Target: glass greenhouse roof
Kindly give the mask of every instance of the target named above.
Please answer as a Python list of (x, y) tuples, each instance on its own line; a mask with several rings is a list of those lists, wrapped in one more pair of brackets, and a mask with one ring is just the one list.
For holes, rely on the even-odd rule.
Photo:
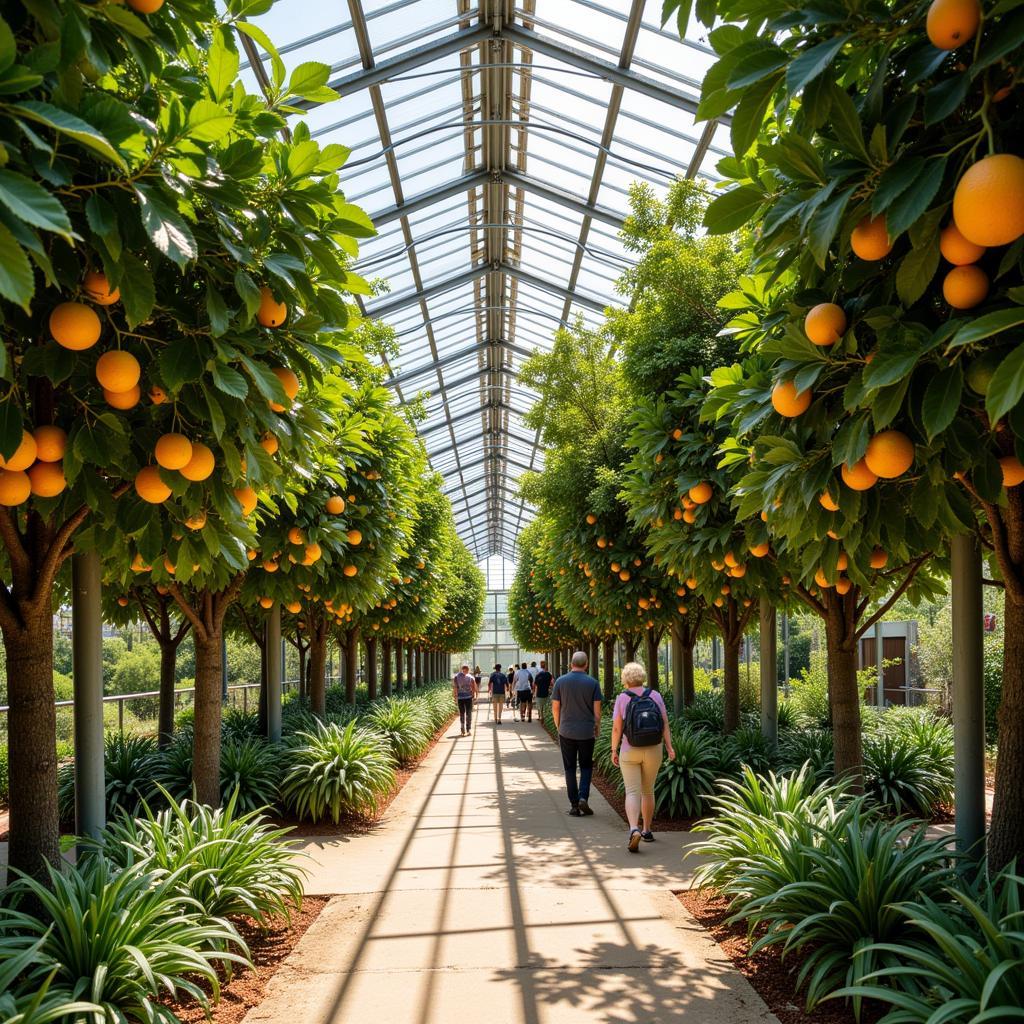
[(577, 315), (596, 327), (606, 306), (621, 301), (613, 285), (630, 260), (618, 237), (631, 182), (646, 181), (661, 193), (676, 175), (714, 177), (714, 164), (726, 151), (727, 124), (694, 122), (699, 82), (715, 58), (695, 25), (685, 43), (658, 22), (660, 2), (639, 0), (373, 0), (350, 0), (340, 5), (281, 0), (260, 21), (291, 67), (309, 59), (328, 63), (341, 100), (306, 111), (310, 130), (323, 142), (340, 142), (353, 149), (343, 177), (346, 197), (368, 211), (380, 233), (362, 246), (358, 268), (366, 277), (386, 279), (390, 291), (364, 303), (366, 315), (385, 319), (397, 332), (401, 352), (386, 369), (400, 402), (423, 396), (427, 413), (419, 428), (433, 466), (443, 475), (461, 535), (478, 557), (515, 555), (517, 535), (533, 514), (520, 495), (520, 475), (544, 465), (536, 434), (522, 419), (538, 395), (518, 383), (518, 369), (534, 351), (550, 349), (556, 328)]

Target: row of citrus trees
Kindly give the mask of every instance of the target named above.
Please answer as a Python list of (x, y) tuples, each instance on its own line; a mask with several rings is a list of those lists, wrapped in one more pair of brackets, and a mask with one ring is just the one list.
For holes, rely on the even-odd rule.
[(551, 466), (567, 468), (564, 482), (546, 472), (528, 485), (544, 512), (523, 582), (536, 609), (527, 626), (536, 647), (568, 630), (652, 632), (670, 626), (692, 643), (695, 622), (709, 623), (725, 641), (726, 726), (737, 726), (738, 644), (761, 596), (804, 605), (824, 620), (837, 773), (858, 773), (862, 762), (857, 641), (899, 597), (928, 598), (945, 588), (950, 536), (973, 531), (988, 551), (992, 582), (1005, 590), (1006, 641), (998, 740), (999, 762), (989, 855), (997, 867), (1024, 853), (1024, 408), (1023, 345), (1024, 161), (1018, 154), (1023, 109), (1017, 87), (1024, 27), (1014, 5), (940, 4), (929, 18), (926, 4), (842, 5), (825, 17), (781, 3), (750, 5), (723, 1), (698, 5), (719, 59), (704, 80), (699, 116), (714, 119), (730, 111), (733, 154), (718, 165), (733, 186), (704, 209), (689, 186), (679, 183), (662, 204), (638, 188), (623, 237), (640, 259), (621, 284), (632, 303), (593, 335), (580, 327), (559, 337), (554, 355), (534, 361), (532, 381), (571, 419), (595, 418), (596, 435), (580, 443), (553, 433)]
[[(109, 617), (144, 616), (166, 654), (164, 728), (171, 722), (174, 650), (190, 630), (196, 651), (193, 777), (199, 802), (219, 802), (221, 655), (225, 628), (248, 628), (259, 637), (267, 610), (280, 601), (289, 627), (309, 637), (313, 708), (322, 708), (325, 638), (338, 631), (353, 652), (359, 635), (436, 650), (463, 649), (472, 638), (482, 610), (482, 581), (453, 527), (452, 515), (405, 415), (393, 406), (371, 361), (394, 345), (388, 331), (359, 322), (353, 298), (370, 290), (350, 265), (373, 226), (339, 189), (347, 148), (315, 142), (303, 122), (285, 123), (298, 101), (332, 100), (327, 65), (305, 62), (288, 74), (269, 39), (246, 18), (267, 8), (263, 0), (190, 0), (145, 10), (108, 3), (19, 7), (0, 20), (0, 249), (0, 543), (0, 629), (8, 658), (11, 865), (38, 876), (58, 857), (57, 773), (52, 674), (52, 609), (66, 593), (71, 555), (94, 550), (102, 555)], [(270, 55), (271, 74), (263, 95), (249, 94), (239, 78), (239, 38), (245, 36)]]

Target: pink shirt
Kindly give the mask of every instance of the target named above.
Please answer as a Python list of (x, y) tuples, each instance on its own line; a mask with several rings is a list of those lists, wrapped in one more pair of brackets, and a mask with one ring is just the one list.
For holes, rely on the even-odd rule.
[[(628, 693), (632, 692), (638, 696), (642, 694), (644, 687), (632, 687), (629, 691), (625, 690), (618, 695), (615, 702), (613, 712), (613, 722), (624, 723), (625, 712), (630, 700)], [(651, 690), (650, 696), (659, 707), (666, 722), (668, 720), (667, 709), (660, 692), (656, 690)], [(621, 741), (620, 751), (630, 750), (631, 746), (623, 733)]]

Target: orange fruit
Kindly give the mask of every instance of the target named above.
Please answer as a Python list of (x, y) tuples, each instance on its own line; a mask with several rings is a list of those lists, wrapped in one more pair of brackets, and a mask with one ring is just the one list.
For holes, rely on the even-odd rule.
[(586, 517), (586, 521), (588, 525), (595, 525), (597, 521), (596, 515), (592, 514), (588, 514)]
[(274, 602), (273, 598), (266, 596), (261, 596), (259, 600), (260, 607), (264, 609), (269, 609), (273, 606)]
[(235, 488), (233, 492), (235, 497), (240, 503), (243, 515), (247, 517), (255, 510), (258, 501), (258, 497), (256, 493), (251, 487), (246, 486), (239, 488)]
[(297, 601), (290, 601), (285, 606), (287, 611), (293, 614), (296, 614), (300, 612), (302, 607), (301, 602)]
[(926, 19), (926, 32), (931, 43), (940, 50), (954, 50), (972, 38), (976, 32), (980, 23), (981, 11), (979, 0), (933, 0), (929, 7)]
[(142, 375), (142, 370), (135, 356), (117, 347), (100, 355), (96, 363), (96, 379), (103, 391), (114, 391), (120, 394), (125, 391), (130, 391), (138, 384), (138, 380)]
[(1002, 470), (1003, 482), (1004, 487), (1011, 488), (1019, 485), (1024, 482), (1024, 466), (1016, 456), (1012, 455), (1000, 457), (999, 462)]
[(128, 410), (134, 408), (139, 402), (141, 395), (141, 390), (137, 385), (131, 389), (123, 392), (115, 392), (107, 390), (103, 391), (104, 400), (113, 408), (121, 410)]
[(136, 12), (142, 14), (152, 14), (159, 10), (164, 4), (164, 0), (126, 0), (127, 4)]
[(942, 231), (940, 235), (940, 252), (949, 263), (958, 266), (976, 263), (986, 251), (985, 247), (969, 241), (961, 233), (954, 222), (950, 222)]
[(258, 553), (255, 549), (247, 549), (247, 558), (250, 562), (256, 560)]
[(160, 405), (167, 401), (167, 395), (165, 390), (161, 387), (157, 385), (153, 385), (149, 390), (148, 395), (151, 401), (155, 405)]
[(743, 578), (747, 572), (746, 566), (741, 564), (734, 567), (729, 570), (729, 575), (735, 578)]
[(0, 473), (0, 505), (10, 507), (22, 504), (28, 499), (31, 492), (31, 485), (28, 475), (22, 471), (14, 471), (4, 468)]
[(279, 568), (279, 563), (273, 559), (267, 559), (262, 562), (262, 567), (266, 572), (271, 573), (277, 572)]
[[(291, 403), (293, 402), (299, 391), (299, 381), (297, 376), (293, 371), (286, 367), (275, 367), (271, 370), (281, 383), (286, 395)], [(279, 413), (286, 411), (286, 407), (275, 402), (270, 402), (270, 408), (274, 411)]]
[(156, 505), (167, 500), (171, 494), (171, 488), (166, 485), (160, 475), (159, 467), (155, 465), (148, 465), (139, 470), (134, 481), (135, 490), (143, 500)]
[(956, 309), (969, 309), (979, 304), (986, 298), (989, 288), (989, 281), (986, 274), (976, 265), (953, 266), (943, 281), (943, 295), (949, 305)]
[(259, 308), (256, 315), (259, 323), (266, 327), (275, 328), (283, 324), (287, 316), (287, 304), (276, 300), (272, 292), (267, 286), (262, 286), (261, 291), (261, 298)]
[(608, 543), (605, 537), (600, 537), (597, 541), (597, 547), (601, 549), (605, 549)]
[(287, 536), (290, 543), (294, 545), (301, 545), (305, 543), (305, 536), (302, 530), (296, 526), (294, 526), (289, 529)]
[(835, 588), (838, 594), (843, 595), (849, 592), (852, 587), (852, 581), (847, 578), (839, 578), (835, 584)]
[(841, 476), (845, 484), (852, 490), (861, 491), (870, 489), (877, 482), (878, 476), (868, 468), (865, 458), (861, 458), (850, 468), (844, 463), (841, 467)]
[(628, 582), (631, 577), (630, 571), (623, 569), (618, 574), (620, 581), (624, 582)]
[(83, 277), (83, 289), (90, 300), (98, 305), (107, 306), (116, 303), (121, 296), (118, 288), (111, 289), (108, 279), (104, 273), (99, 271), (90, 271)]
[(72, 302), (64, 302), (55, 307), (49, 316), (49, 328), (52, 336), (61, 346), (70, 350), (79, 351), (92, 347), (99, 339), (102, 327), (99, 317), (92, 308), (82, 303)]
[(713, 492), (711, 485), (707, 482), (701, 482), (689, 488), (688, 495), (690, 499), (698, 505), (707, 503), (711, 499)]
[(912, 465), (915, 457), (915, 449), (911, 440), (904, 434), (895, 430), (887, 430), (876, 435), (870, 439), (865, 457), (867, 468), (877, 476), (886, 479), (893, 479), (905, 473)]
[(348, 564), (343, 567), (343, 573), (345, 576), (350, 578), (356, 576), (358, 572), (358, 568), (354, 565)]
[(673, 519), (680, 522), (683, 518), (684, 513), (682, 509), (676, 508), (673, 512)]
[(827, 589), (834, 585), (827, 581), (828, 580), (823, 570), (819, 568), (815, 574), (814, 579), (818, 586), (824, 589)]
[(958, 229), (967, 240), (981, 246), (998, 246), (1010, 244), (1024, 233), (1024, 158), (1009, 154), (998, 154), (983, 158), (972, 165), (961, 178), (956, 188), (953, 203), (953, 217)]
[(812, 397), (809, 389), (797, 393), (794, 381), (783, 381), (775, 385), (771, 394), (771, 400), (773, 407), (778, 414), (784, 417), (791, 418), (802, 415), (809, 407)]
[(735, 555), (732, 551), (728, 551), (724, 557), (724, 564), (729, 567), (732, 568), (739, 564)]
[(839, 510), (839, 505), (827, 491), (819, 497), (819, 504), (828, 511), (834, 512)]
[(683, 434), (682, 430), (679, 428), (675, 428), (672, 433), (673, 439), (678, 441), (682, 438)]
[(812, 343), (818, 346), (832, 345), (840, 340), (847, 327), (847, 317), (842, 307), (835, 303), (819, 303), (811, 308), (805, 316), (804, 327), (805, 334)]
[(63, 458), (66, 450), (67, 434), (62, 428), (54, 425), (43, 425), (35, 429), (33, 436), (36, 443), (36, 458), (44, 462), (56, 462)]
[(872, 552), (869, 563), (872, 569), (879, 569), (884, 568), (888, 561), (888, 553), (880, 547), (875, 547)]
[(211, 476), (215, 467), (215, 456), (209, 447), (199, 442), (191, 443), (191, 455), (188, 461), (180, 470), (182, 476), (191, 481), (197, 482), (205, 480)]
[(677, 610), (680, 615), (684, 615), (687, 614), (687, 607), (681, 604), (677, 606)]
[(48, 462), (38, 461), (29, 468), (27, 472), (30, 484), (31, 492), (38, 497), (48, 498), (57, 496), (65, 490), (67, 485), (61, 462)]
[(22, 438), (17, 448), (11, 456), (5, 460), (0, 456), (0, 468), (15, 472), (24, 471), (36, 461), (37, 455), (37, 446), (34, 436), (23, 429)]
[(192, 445), (188, 438), (181, 434), (172, 432), (162, 435), (157, 441), (154, 452), (156, 461), (161, 467), (170, 470), (179, 470), (188, 465), (192, 457)]
[(134, 556), (130, 567), (132, 571), (138, 573), (151, 571), (151, 566), (146, 563), (140, 554), (136, 553)]
[(893, 246), (893, 241), (889, 238), (885, 216), (880, 215), (875, 217), (867, 217), (860, 221), (851, 233), (851, 248), (858, 257), (866, 261), (879, 261), (889, 254)]
[(682, 512), (682, 519), (688, 524), (694, 524), (696, 520), (696, 513), (694, 509), (688, 509)]
[(277, 437), (271, 433), (267, 432), (260, 439), (259, 444), (269, 455), (273, 456), (279, 449), (279, 442)]
[(848, 556), (842, 551), (837, 558), (836, 568), (840, 571), (845, 571), (848, 567)]
[(355, 546), (361, 544), (363, 538), (361, 532), (356, 529), (348, 530), (347, 539), (349, 544)]
[(338, 515), (343, 513), (345, 509), (345, 499), (339, 495), (333, 495), (326, 500), (325, 509), (330, 515)]
[(117, 604), (121, 607), (127, 607), (129, 603), (129, 599), (125, 596), (120, 596), (117, 600)]
[(764, 558), (769, 552), (770, 548), (768, 542), (758, 543), (749, 547), (750, 553), (757, 558)]
[(201, 510), (185, 518), (185, 526), (192, 530), (199, 530), (203, 528), (207, 521), (207, 513)]

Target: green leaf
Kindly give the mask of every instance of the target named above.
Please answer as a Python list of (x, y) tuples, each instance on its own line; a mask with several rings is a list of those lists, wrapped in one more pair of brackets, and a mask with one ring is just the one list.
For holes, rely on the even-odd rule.
[(906, 306), (911, 306), (922, 296), (933, 278), (939, 265), (940, 252), (937, 239), (933, 239), (931, 243), (911, 250), (901, 261), (896, 274), (896, 289), (901, 302)]
[(213, 380), (218, 389), (238, 399), (246, 399), (249, 389), (245, 377), (231, 366), (217, 362), (214, 362), (212, 372)]
[(987, 67), (1000, 60), (1024, 42), (1024, 10), (999, 21), (995, 30), (987, 33), (977, 57), (971, 61), (970, 71), (972, 76), (976, 76)]
[[(789, 62), (790, 55), (780, 47), (767, 40), (758, 40), (759, 47), (734, 66), (726, 81), (726, 87), (730, 89), (744, 89), (769, 76), (777, 82), (780, 78), (775, 73)], [(737, 152), (737, 157), (744, 154)]]
[(17, 49), (14, 36), (7, 22), (2, 18), (0, 18), (0, 71), (4, 71), (14, 63), (17, 55)]
[(7, 113), (22, 117), (44, 125), (72, 139), (101, 156), (121, 169), (127, 171), (127, 167), (123, 159), (110, 142), (88, 123), (60, 108), (44, 102), (27, 100), (7, 106)]
[(215, 142), (233, 129), (235, 120), (234, 114), (228, 109), (209, 99), (201, 99), (195, 103), (189, 111), (187, 135), (190, 139), (201, 142)]
[(869, 389), (876, 390), (893, 384), (908, 376), (916, 364), (919, 357), (919, 350), (900, 348), (880, 351), (872, 362), (864, 369), (863, 376), (864, 386)]
[(1014, 327), (1024, 324), (1024, 308), (1017, 307), (994, 311), (974, 319), (968, 319), (953, 338), (952, 345), (957, 346), (974, 343), (997, 334)]
[(308, 175), (318, 166), (320, 154), (319, 145), (315, 141), (309, 140), (292, 145), (288, 151), (287, 162), (288, 175), (292, 179), (298, 179)]
[(358, 206), (344, 201), (339, 198), (335, 200), (336, 219), (341, 222), (334, 225), (339, 229), (354, 237), (361, 238), (373, 237), (377, 232), (368, 214)]
[(224, 99), (233, 86), (238, 76), (239, 66), (239, 56), (234, 46), (230, 31), (226, 26), (221, 26), (217, 30), (209, 52), (207, 71), (211, 96), (218, 102)]
[(155, 305), (155, 286), (151, 271), (142, 260), (130, 251), (126, 250), (119, 261), (119, 267), (122, 273), (119, 284), (122, 302), (129, 327), (134, 328), (150, 319)]
[(258, 390), (267, 400), (280, 404), (286, 403), (287, 399), (280, 381), (267, 365), (243, 354), (240, 358), (249, 372)]
[(788, 91), (793, 96), (819, 75), (829, 66), (845, 44), (850, 39), (850, 35), (846, 33), (805, 50), (790, 63), (786, 73), (786, 82)]
[(831, 244), (837, 233), (848, 203), (857, 186), (851, 186), (842, 193), (832, 198), (819, 209), (812, 218), (808, 230), (808, 244), (811, 252), (820, 267), (825, 268)]
[(221, 337), (226, 333), (230, 325), (230, 312), (221, 294), (212, 281), (208, 280), (206, 290), (206, 306), (211, 325), (211, 330), (213, 337)]
[(925, 124), (929, 126), (942, 122), (957, 110), (965, 101), (972, 81), (968, 74), (962, 73), (943, 81), (929, 89), (925, 95), (924, 110)]
[(35, 289), (34, 277), (28, 257), (11, 232), (4, 224), (0, 222), (0, 295), (17, 304), (28, 313)]
[(925, 212), (937, 193), (944, 177), (947, 157), (937, 157), (926, 161), (912, 188), (909, 188), (896, 198), (887, 211), (886, 222), (890, 238), (894, 239), (918, 220)]
[(167, 205), (159, 194), (145, 186), (135, 186), (135, 192), (139, 200), (140, 213), (143, 226), (156, 248), (182, 269), (197, 256), (197, 246), (191, 230), (178, 212)]
[(924, 159), (920, 157), (908, 157), (889, 166), (881, 175), (872, 198), (871, 208), (874, 215), (884, 212), (893, 201), (914, 183), (924, 163)]
[(721, 195), (711, 202), (705, 211), (704, 224), (710, 234), (725, 234), (736, 230), (750, 221), (764, 202), (764, 196), (760, 189), (752, 185), (745, 185), (731, 190)]
[(955, 362), (931, 378), (926, 389), (922, 405), (922, 422), (929, 440), (941, 433), (953, 422), (959, 408), (963, 387), (963, 376), (960, 362)]
[(23, 175), (4, 169), (0, 169), (0, 202), (13, 214), (27, 223), (39, 228), (59, 234), (70, 241), (72, 233), (72, 228), (64, 207), (56, 197), (37, 182)]
[(330, 67), (326, 64), (320, 62), (311, 61), (300, 64), (294, 68), (290, 77), (287, 90), (289, 95), (305, 98), (311, 98), (311, 94), (317, 93), (327, 84), (330, 74)]
[(160, 354), (159, 359), (161, 377), (171, 392), (179, 390), (183, 384), (199, 380), (203, 372), (204, 363), (195, 341), (186, 337), (177, 340), (163, 349)]
[(245, 304), (249, 318), (254, 317), (259, 308), (261, 300), (261, 291), (260, 287), (249, 273), (240, 267), (235, 273), (234, 280), (236, 291)]
[(851, 155), (857, 157), (866, 164), (870, 164), (871, 160), (866, 148), (861, 121), (853, 101), (845, 89), (835, 83), (832, 90), (832, 102), (830, 114), (830, 121), (839, 142)]
[(0, 403), (0, 457), (6, 459), (13, 455), (21, 443), (23, 435), (23, 417), (20, 409), (9, 393), (6, 399)]
[(250, 22), (241, 21), (236, 23), (237, 30), (248, 36), (261, 47), (270, 56), (272, 67), (272, 77), (275, 87), (279, 89), (284, 80), (286, 73), (284, 64), (277, 49), (263, 30)]
[(122, 246), (120, 233), (117, 224), (117, 216), (113, 206), (97, 193), (93, 193), (86, 202), (85, 209), (87, 221), (93, 232), (102, 239), (112, 259), (117, 260), (121, 253)]
[(218, 441), (222, 438), (226, 427), (226, 421), (222, 406), (208, 386), (204, 383), (202, 389), (208, 406), (211, 427)]
[(124, 6), (116, 4), (107, 4), (104, 8), (104, 12), (109, 20), (130, 35), (139, 39), (145, 39), (151, 36), (152, 32), (146, 22)]
[(994, 425), (1019, 402), (1024, 393), (1024, 344), (1020, 344), (1000, 362), (992, 377), (986, 397), (986, 408), (990, 421)]

